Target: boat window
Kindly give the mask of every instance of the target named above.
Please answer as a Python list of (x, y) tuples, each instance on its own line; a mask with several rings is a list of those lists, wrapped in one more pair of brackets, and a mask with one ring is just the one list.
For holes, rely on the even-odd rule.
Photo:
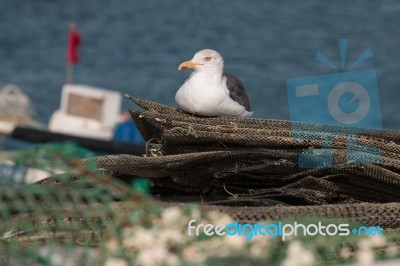
[(67, 113), (73, 115), (94, 119), (100, 121), (101, 121), (102, 115), (103, 100), (101, 99), (96, 99), (75, 94), (71, 93), (69, 96), (67, 108)]

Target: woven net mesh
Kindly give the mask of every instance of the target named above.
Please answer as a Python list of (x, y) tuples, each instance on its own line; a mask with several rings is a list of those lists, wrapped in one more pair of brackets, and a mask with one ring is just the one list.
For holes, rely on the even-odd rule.
[[(161, 236), (170, 227), (185, 232), (188, 221), (193, 217), (212, 221), (217, 215), (241, 222), (250, 222), (299, 219), (303, 217), (317, 217), (333, 223), (347, 221), (364, 225), (381, 225), (387, 233), (387, 246), (391, 245), (399, 249), (400, 207), (400, 133), (393, 131), (364, 131), (354, 128), (273, 120), (221, 117), (197, 117), (154, 102), (131, 98), (143, 111), (130, 110), (131, 115), (147, 143), (145, 156), (123, 155), (109, 155), (94, 157), (88, 152), (70, 144), (54, 144), (6, 155), (13, 162), (12, 173), (0, 172), (3, 187), (0, 191), (0, 265), (111, 265), (122, 261), (144, 265), (172, 265), (189, 263), (193, 258), (185, 246), (191, 246), (195, 240), (177, 240)], [(150, 241), (143, 232), (153, 232), (155, 238), (166, 243), (153, 243), (163, 255), (153, 264), (147, 262), (144, 255), (150, 246), (140, 241)], [(20, 179), (19, 166), (45, 170), (49, 177), (33, 183)], [(268, 243), (271, 250), (259, 258), (258, 262), (277, 262), (286, 244), (279, 241)], [(339, 249), (352, 244), (356, 239), (337, 240), (338, 249), (321, 254), (319, 260), (339, 262)], [(181, 219), (171, 222), (166, 213), (173, 213), (178, 208)], [(233, 248), (232, 257), (225, 256), (226, 262), (238, 255), (238, 251)], [(299, 167), (300, 156), (303, 164), (316, 167)], [(204, 244), (212, 249), (219, 250), (211, 244)], [(328, 148), (325, 143), (328, 137), (331, 141)], [(249, 245), (242, 250), (251, 250)]]
[[(190, 115), (159, 104), (131, 98), (133, 102), (145, 109), (145, 111), (129, 111), (144, 136), (149, 142), (147, 157), (121, 156), (114, 158), (99, 158), (99, 164), (114, 171), (121, 171), (128, 174), (137, 173), (144, 176), (152, 176), (155, 182), (169, 176), (181, 190), (203, 192), (203, 203), (228, 206), (255, 206), (257, 211), (271, 218), (289, 216), (296, 212), (321, 214), (325, 216), (353, 218), (363, 222), (378, 223), (394, 228), (399, 227), (400, 171), (399, 167), (400, 145), (400, 134), (395, 131), (364, 131), (360, 129), (347, 127), (274, 120), (221, 117), (209, 118)], [(116, 160), (130, 162), (128, 167), (117, 169), (110, 165), (110, 161)], [(323, 167), (311, 168), (299, 167), (300, 155), (304, 165), (317, 165)], [(327, 138), (331, 138), (331, 147), (324, 146), (324, 142)]]

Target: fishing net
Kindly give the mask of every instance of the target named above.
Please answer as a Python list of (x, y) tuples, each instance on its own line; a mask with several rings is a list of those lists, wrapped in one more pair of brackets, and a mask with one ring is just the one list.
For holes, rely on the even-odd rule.
[[(347, 218), (370, 224), (380, 224), (385, 227), (398, 228), (400, 224), (400, 168), (400, 133), (393, 131), (365, 131), (355, 128), (273, 120), (220, 117), (213, 118), (193, 116), (159, 104), (131, 98), (133, 102), (145, 109), (145, 111), (130, 111), (133, 118), (144, 137), (149, 141), (148, 153), (146, 157), (127, 156), (105, 157), (96, 159), (100, 166), (119, 173), (134, 174), (151, 177), (155, 184), (160, 180), (162, 185), (166, 177), (174, 183), (179, 190), (203, 193), (201, 202), (213, 205), (234, 206), (247, 206), (247, 208), (229, 209), (234, 213), (239, 212), (242, 216), (251, 209), (249, 217), (259, 221), (259, 212), (266, 218), (288, 217), (298, 214), (320, 214), (327, 217)], [(300, 155), (302, 164), (319, 166), (314, 168), (299, 167)], [(324, 142), (327, 138), (331, 139), (331, 146), (327, 148)]]
[[(0, 265), (7, 265), (191, 265), (240, 262), (263, 265), (277, 263), (299, 257), (294, 250), (303, 254), (311, 254), (307, 262), (350, 262), (367, 249), (377, 258), (399, 257), (400, 202), (399, 133), (394, 131), (364, 131), (352, 128), (273, 120), (194, 116), (157, 103), (129, 98), (144, 111), (130, 110), (132, 117), (147, 142), (145, 156), (123, 155), (109, 155), (96, 157), (72, 144), (52, 144), (4, 155), (11, 170), (0, 172), (2, 187), (0, 191)], [(226, 224), (230, 222), (255, 223), (259, 221), (283, 221), (341, 223), (345, 221), (355, 226), (382, 226), (385, 231), (385, 238), (360, 238), (355, 235), (325, 238), (320, 236), (310, 238), (299, 236), (288, 241), (270, 237), (255, 238), (248, 242), (242, 237), (187, 237), (187, 223), (194, 218), (203, 223)], [(48, 177), (32, 183), (32, 177), (27, 179), (26, 167), (41, 170), (41, 177)], [(325, 145), (327, 138), (331, 139), (330, 146)]]

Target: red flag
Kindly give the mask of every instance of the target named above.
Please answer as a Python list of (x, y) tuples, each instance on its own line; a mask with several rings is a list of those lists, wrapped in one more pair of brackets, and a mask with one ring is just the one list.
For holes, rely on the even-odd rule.
[(81, 34), (76, 30), (76, 26), (72, 23), (69, 27), (68, 37), (67, 56), (67, 60), (68, 64), (75, 64), (79, 62), (79, 57), (77, 53), (78, 48), (81, 41)]

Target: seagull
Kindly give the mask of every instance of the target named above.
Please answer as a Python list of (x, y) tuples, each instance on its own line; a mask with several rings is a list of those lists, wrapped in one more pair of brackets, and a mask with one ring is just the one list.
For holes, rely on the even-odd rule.
[(236, 77), (223, 72), (224, 65), (224, 61), (222, 57), (217, 51), (210, 49), (198, 51), (191, 60), (184, 62), (179, 65), (178, 70), (194, 69), (190, 76), (185, 80), (175, 95), (175, 100), (178, 108), (186, 112), (198, 115), (207, 116), (220, 116), (243, 117), (250, 117), (253, 113), (251, 111), (250, 104), (243, 85)]

